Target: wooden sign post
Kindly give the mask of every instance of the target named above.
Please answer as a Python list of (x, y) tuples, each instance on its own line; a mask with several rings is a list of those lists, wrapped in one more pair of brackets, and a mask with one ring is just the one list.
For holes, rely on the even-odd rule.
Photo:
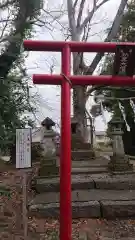
[(28, 229), (27, 210), (27, 169), (31, 167), (31, 129), (29, 128), (27, 129), (16, 129), (16, 167), (17, 169), (21, 169), (22, 183), (23, 190), (22, 192), (23, 198), (22, 211), (23, 217), (24, 235), (24, 240), (27, 240), (28, 234)]

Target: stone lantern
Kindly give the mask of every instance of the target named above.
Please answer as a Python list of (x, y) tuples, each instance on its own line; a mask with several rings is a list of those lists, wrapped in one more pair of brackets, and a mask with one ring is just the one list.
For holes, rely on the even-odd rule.
[(54, 175), (58, 174), (59, 170), (56, 163), (56, 147), (54, 139), (55, 139), (56, 135), (56, 132), (51, 128), (56, 125), (55, 124), (53, 120), (47, 117), (41, 124), (41, 145), (43, 149), (43, 158), (41, 163), (41, 167), (39, 171), (39, 175), (42, 176), (47, 176)]
[(123, 172), (132, 171), (133, 169), (133, 165), (129, 163), (129, 160), (127, 156), (125, 155), (123, 141), (122, 136), (123, 132), (122, 130), (122, 126), (124, 123), (124, 121), (119, 118), (115, 118), (109, 122), (110, 128), (110, 133), (109, 131), (112, 140), (113, 156), (111, 156), (111, 161), (110, 161), (108, 166), (111, 171), (118, 172), (125, 171)]

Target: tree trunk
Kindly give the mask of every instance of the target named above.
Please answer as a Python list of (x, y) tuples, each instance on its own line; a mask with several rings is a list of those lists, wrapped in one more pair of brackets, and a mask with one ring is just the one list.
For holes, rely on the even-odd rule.
[[(78, 127), (77, 131), (80, 133), (84, 140), (85, 142), (86, 138), (86, 133), (87, 123), (85, 107), (86, 103), (86, 94), (85, 96), (86, 91), (86, 87), (82, 86), (84, 87), (79, 86), (75, 86), (73, 89), (73, 107), (74, 117), (77, 119), (78, 123)], [(73, 69), (74, 75), (81, 75), (82, 73), (81, 68), (80, 70), (81, 55), (77, 53), (73, 53)], [(78, 40), (76, 39), (75, 39), (76, 41)], [(74, 40), (73, 38), (72, 40)]]
[(74, 116), (78, 121), (78, 128), (77, 130), (81, 135), (84, 139), (85, 141), (86, 133), (85, 133), (87, 125), (86, 118), (85, 106), (86, 102), (85, 93), (85, 87), (76, 86), (73, 90), (73, 104)]

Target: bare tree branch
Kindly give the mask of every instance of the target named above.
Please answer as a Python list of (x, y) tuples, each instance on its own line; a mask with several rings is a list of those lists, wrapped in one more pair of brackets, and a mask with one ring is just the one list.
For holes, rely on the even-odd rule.
[(1, 29), (1, 32), (0, 39), (3, 39), (4, 34), (10, 20), (9, 19), (10, 16), (8, 16), (7, 20), (5, 22), (1, 20), (0, 23), (4, 23), (3, 29)]
[(94, 13), (104, 4), (110, 0), (103, 0), (99, 5), (95, 5), (95, 3), (94, 1), (93, 8), (90, 12), (89, 12), (87, 17), (85, 18), (83, 22), (77, 30), (79, 34), (81, 34), (84, 28), (87, 24), (89, 22), (90, 22), (93, 17)]
[(96, 8), (97, 0), (93, 0), (93, 8)]
[(103, 0), (97, 7), (99, 8), (107, 2), (110, 0)]
[(10, 0), (12, 1), (7, 1), (4, 3), (0, 3), (0, 9), (4, 9), (5, 8), (9, 5), (10, 5), (14, 4), (16, 0)]
[[(115, 38), (120, 26), (122, 20), (123, 14), (123, 12), (128, 1), (129, 0), (121, 0), (121, 2), (115, 18), (111, 29), (110, 30), (107, 37), (106, 36), (105, 42), (109, 42), (113, 39)], [(85, 74), (88, 75), (92, 75), (100, 61), (104, 55), (103, 53), (98, 53), (95, 57), (91, 64), (88, 68), (86, 68)], [(92, 89), (89, 89), (87, 92), (87, 96), (88, 96), (90, 92), (91, 95)]]
[(84, 8), (84, 5), (86, 0), (82, 0), (80, 4), (80, 6), (77, 20), (77, 28), (79, 28), (81, 24), (82, 13)]
[(79, 0), (75, 0), (75, 2), (73, 6), (74, 10), (76, 8), (78, 1)]
[(78, 40), (76, 34), (76, 26), (75, 22), (74, 9), (73, 5), (72, 0), (67, 0), (68, 15), (69, 23), (70, 31), (72, 35), (72, 39), (77, 40)]
[[(56, 11), (55, 12), (53, 11), (49, 12), (49, 11), (43, 9), (44, 12), (52, 18), (52, 22), (51, 20), (50, 25), (52, 25), (52, 23), (56, 21), (62, 28), (64, 28), (62, 24), (60, 23), (59, 19), (63, 16), (64, 12), (62, 11), (59, 12), (58, 10), (57, 13), (59, 13), (59, 15), (57, 16), (53, 16), (53, 13), (56, 13)], [(37, 20), (42, 23), (44, 22), (44, 25), (46, 25), (46, 21), (39, 19)]]

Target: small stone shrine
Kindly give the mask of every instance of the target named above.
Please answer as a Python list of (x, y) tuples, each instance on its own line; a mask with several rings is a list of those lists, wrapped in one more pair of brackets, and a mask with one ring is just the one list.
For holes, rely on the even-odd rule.
[(113, 152), (113, 156), (112, 156), (108, 166), (109, 170), (111, 170), (113, 172), (128, 172), (133, 170), (133, 166), (134, 165), (130, 164), (128, 157), (125, 155), (123, 142), (122, 138), (123, 130), (122, 132), (122, 127), (123, 121), (119, 118), (115, 118), (115, 119), (110, 121), (109, 123), (110, 127), (110, 134), (112, 141)]
[(95, 155), (90, 143), (85, 143), (83, 138), (77, 130), (78, 125), (78, 121), (74, 118), (72, 118), (71, 121), (71, 142), (72, 156), (72, 160), (85, 160), (94, 159)]
[(55, 124), (51, 119), (47, 117), (41, 124), (42, 125), (41, 130), (41, 145), (43, 149), (43, 158), (41, 162), (41, 166), (39, 170), (39, 176), (47, 176), (57, 175), (59, 172), (59, 170), (56, 163), (56, 149), (54, 141), (56, 134), (53, 130), (52, 127), (56, 125)]

